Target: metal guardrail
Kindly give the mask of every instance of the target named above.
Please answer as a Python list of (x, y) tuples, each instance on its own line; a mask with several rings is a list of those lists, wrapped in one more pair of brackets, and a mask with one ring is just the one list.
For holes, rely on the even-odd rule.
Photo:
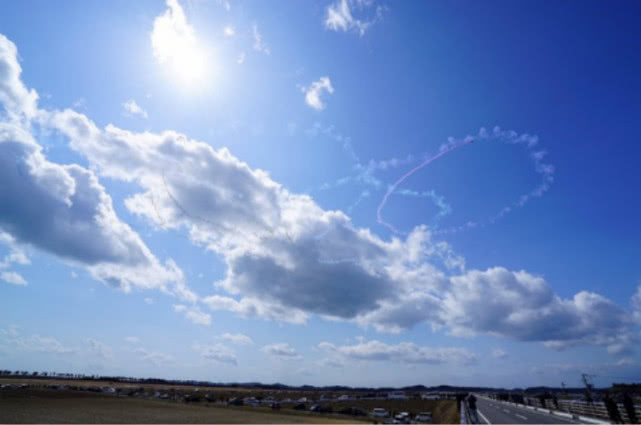
[[(611, 420), (604, 402), (598, 402), (588, 403), (582, 400), (558, 400), (558, 410), (551, 399), (545, 399), (545, 405), (542, 405), (539, 399), (526, 397), (524, 400), (526, 404), (534, 407), (548, 409), (557, 410), (571, 414), (608, 420)], [(618, 410), (624, 423), (632, 423), (623, 404), (617, 403)], [(641, 405), (635, 405), (634, 409), (638, 420), (641, 416)]]

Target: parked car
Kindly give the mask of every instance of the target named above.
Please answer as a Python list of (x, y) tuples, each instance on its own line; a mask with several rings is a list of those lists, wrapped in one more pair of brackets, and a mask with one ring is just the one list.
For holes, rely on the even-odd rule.
[(431, 412), (421, 412), (417, 414), (415, 418), (415, 422), (420, 423), (430, 423), (432, 420), (432, 416)]
[(382, 408), (374, 408), (372, 411), (372, 416), (377, 417), (387, 417), (389, 416), (389, 412), (386, 409)]
[(320, 413), (331, 413), (333, 410), (331, 406), (316, 405), (312, 405), (310, 409), (310, 411)]
[(357, 416), (367, 416), (367, 412), (363, 409), (356, 407), (347, 407), (340, 410), (339, 413), (346, 415)]
[(240, 406), (244, 404), (243, 400), (239, 398), (234, 397), (229, 399), (228, 404), (238, 406)]
[(410, 423), (410, 419), (409, 414), (408, 412), (400, 412), (394, 416), (395, 422), (399, 424), (408, 424)]
[(294, 406), (295, 411), (296, 410), (306, 410), (306, 405), (304, 403), (300, 403)]

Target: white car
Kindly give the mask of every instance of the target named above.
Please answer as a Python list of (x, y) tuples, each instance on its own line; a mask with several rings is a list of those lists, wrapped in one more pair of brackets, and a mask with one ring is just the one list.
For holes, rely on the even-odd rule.
[(420, 423), (428, 423), (432, 421), (432, 416), (431, 412), (421, 412), (417, 414), (415, 418), (415, 422)]
[(377, 417), (388, 417), (389, 415), (388, 411), (386, 409), (382, 408), (374, 408), (372, 411), (372, 416)]

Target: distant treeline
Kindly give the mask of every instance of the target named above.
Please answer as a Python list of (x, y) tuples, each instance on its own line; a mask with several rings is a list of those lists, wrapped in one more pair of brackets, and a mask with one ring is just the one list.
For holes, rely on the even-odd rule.
[[(7, 376), (23, 378), (85, 380), (91, 380), (101, 382), (113, 382), (147, 384), (176, 385), (208, 387), (251, 388), (274, 390), (345, 392), (355, 391), (362, 392), (390, 392), (394, 391), (417, 392), (461, 392), (465, 393), (474, 392), (508, 393), (508, 392), (528, 394), (541, 394), (566, 392), (573, 393), (579, 393), (584, 391), (584, 387), (568, 388), (539, 386), (535, 387), (509, 389), (501, 388), (440, 385), (432, 386), (419, 385), (400, 387), (362, 387), (338, 386), (313, 386), (309, 385), (293, 386), (279, 383), (267, 384), (256, 382), (234, 383), (227, 383), (191, 380), (170, 380), (158, 378), (144, 378), (117, 376), (107, 376), (52, 372), (39, 372), (0, 370), (0, 376)], [(641, 393), (641, 384), (624, 384), (614, 383), (610, 390)]]

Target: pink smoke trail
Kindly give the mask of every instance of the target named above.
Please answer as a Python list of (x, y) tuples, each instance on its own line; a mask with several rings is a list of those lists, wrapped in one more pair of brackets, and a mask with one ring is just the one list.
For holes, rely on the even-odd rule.
[(432, 157), (426, 159), (420, 164), (409, 171), (402, 176), (394, 183), (388, 189), (377, 209), (377, 222), (382, 225), (388, 228), (393, 232), (397, 234), (408, 234), (397, 229), (391, 224), (385, 221), (382, 217), (382, 211), (386, 204), (389, 197), (403, 181), (418, 171), (444, 155), (466, 145), (473, 143), (476, 139), (471, 137), (467, 137), (462, 141), (457, 143), (451, 144)]

